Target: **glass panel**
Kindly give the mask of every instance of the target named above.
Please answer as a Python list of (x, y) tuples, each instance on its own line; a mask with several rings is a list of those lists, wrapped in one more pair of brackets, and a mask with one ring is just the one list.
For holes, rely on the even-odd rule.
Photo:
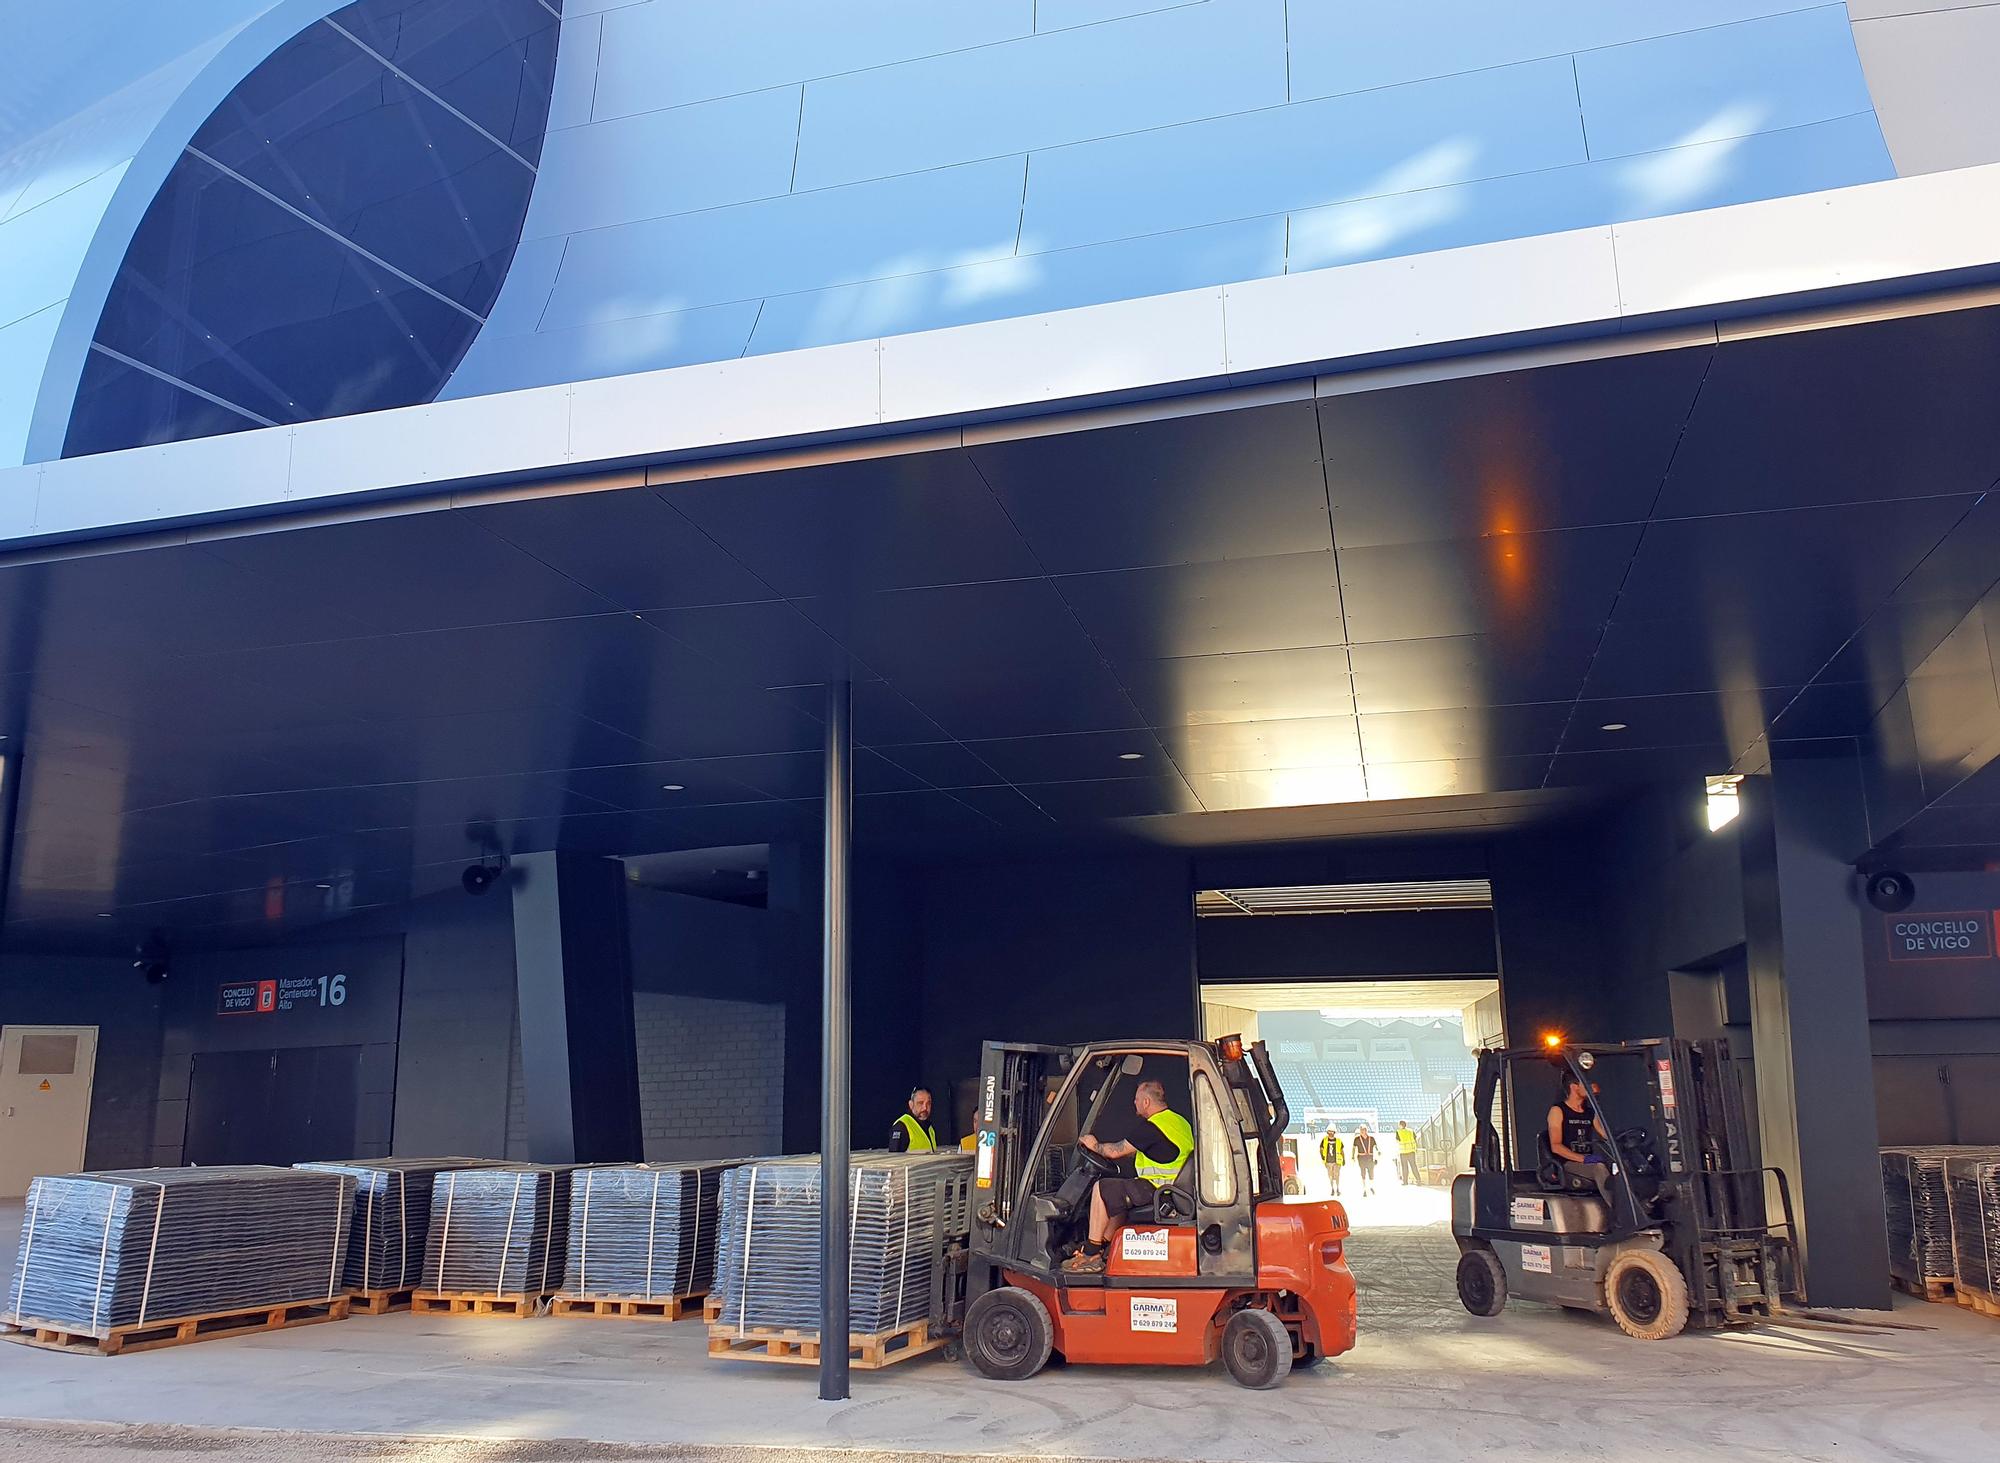
[(1200, 1196), (1203, 1203), (1211, 1205), (1229, 1205), (1235, 1201), (1234, 1143), (1222, 1109), (1207, 1074), (1197, 1074), (1194, 1084), (1194, 1101), (1196, 1121), (1196, 1159), (1199, 1169)]
[[(71, 418), (66, 456), (237, 430), (255, 419), (284, 423), (432, 401), (497, 297), (520, 234), (539, 152), (557, 18), (537, 0), (359, 0), (289, 40), (242, 81), (200, 128), (136, 229), (95, 331), (93, 342), (167, 376), (165, 383), (95, 355)], [(239, 409), (232, 413), (203, 400), (203, 392)]]
[(23, 1076), (70, 1075), (75, 1072), (79, 1038), (73, 1034), (42, 1034), (25, 1034), (21, 1040), (19, 1072)]

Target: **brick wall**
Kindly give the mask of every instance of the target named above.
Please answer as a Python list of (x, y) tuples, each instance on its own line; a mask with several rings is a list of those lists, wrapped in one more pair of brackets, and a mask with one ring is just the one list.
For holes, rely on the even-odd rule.
[(782, 1005), (645, 992), (635, 994), (642, 1126), (647, 1160), (763, 1155), (782, 1151), (782, 1135), (785, 1011)]
[[(634, 998), (644, 1157), (649, 1161), (761, 1155), (782, 1152), (783, 1074), (786, 1014), (782, 1005), (640, 991)], [(517, 1023), (512, 1035), (505, 1151), (510, 1159), (527, 1159), (526, 1106)]]

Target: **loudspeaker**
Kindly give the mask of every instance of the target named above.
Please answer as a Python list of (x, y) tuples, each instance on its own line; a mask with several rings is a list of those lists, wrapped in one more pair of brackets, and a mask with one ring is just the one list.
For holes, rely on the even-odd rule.
[(1866, 897), (1871, 906), (1883, 913), (1894, 914), (1908, 909), (1914, 901), (1915, 891), (1913, 882), (1907, 874), (1891, 870), (1883, 870), (1868, 876), (1865, 886)]

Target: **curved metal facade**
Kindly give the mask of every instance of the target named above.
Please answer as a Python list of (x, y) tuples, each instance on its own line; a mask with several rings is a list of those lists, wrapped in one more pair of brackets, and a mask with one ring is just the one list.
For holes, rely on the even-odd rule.
[[(1285, 0), (985, 0), (973, 6), (922, 0), (769, 0), (731, 7), (670, 0), (363, 0), (335, 32), (324, 0), (238, 0), (169, 7), (97, 0), (92, 17), (137, 37), (89, 108), (44, 90), (0, 139), (0, 294), (0, 463), (213, 431), (858, 340), (1862, 183), (1894, 175), (1843, 5), (1777, 0), (1545, 0), (1497, 9), (1481, 0), (1380, 7)], [(24, 155), (88, 137), (108, 95), (133, 117), (102, 168), (22, 180)], [(545, 144), (534, 74), (555, 48)], [(485, 37), (470, 46), (411, 43), (420, 36)], [(54, 29), (27, 49), (76, 46)], [(154, 158), (151, 181), (118, 157)]]

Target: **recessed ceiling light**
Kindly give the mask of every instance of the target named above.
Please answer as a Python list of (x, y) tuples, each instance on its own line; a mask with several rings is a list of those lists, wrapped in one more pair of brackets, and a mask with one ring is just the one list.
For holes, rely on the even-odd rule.
[(320, 890), (331, 890), (333, 886), (331, 883), (317, 883), (315, 887)]
[(1601, 725), (1600, 730), (1607, 732), (1621, 732), (1628, 729), (1628, 724), (1621, 722), (1609, 722)]
[(677, 792), (685, 789), (685, 785), (676, 783), (661, 784), (661, 790), (671, 792)]
[(100, 912), (95, 915), (96, 918), (103, 919), (108, 919), (113, 916), (108, 912)]
[(1137, 752), (1126, 752), (1119, 755), (1119, 760), (1130, 761), (1142, 760), (1144, 754)]

